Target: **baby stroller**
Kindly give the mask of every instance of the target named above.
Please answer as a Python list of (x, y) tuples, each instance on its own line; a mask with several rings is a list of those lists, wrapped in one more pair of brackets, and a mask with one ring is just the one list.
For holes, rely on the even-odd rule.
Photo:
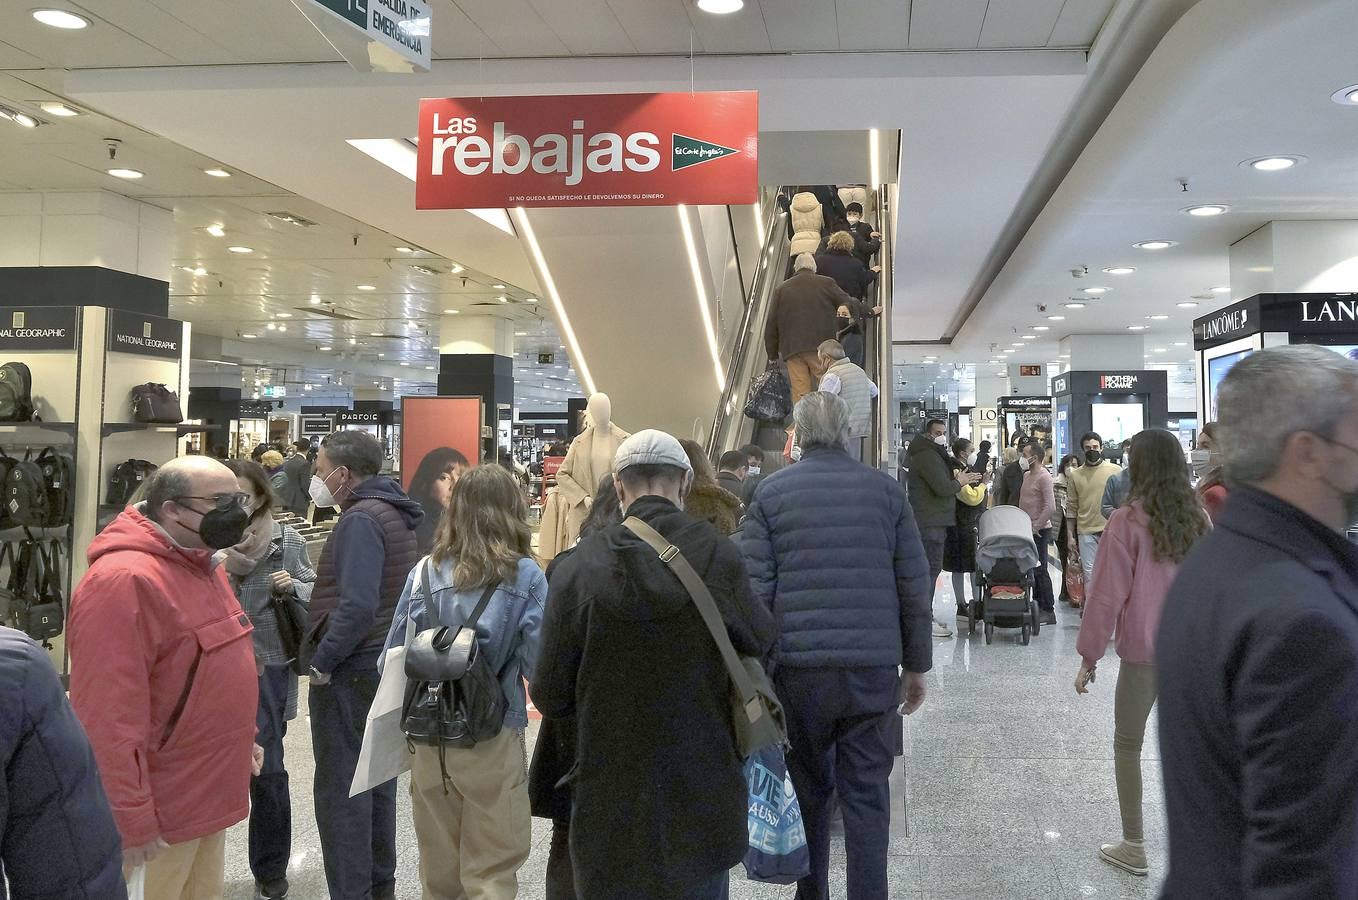
[(986, 644), (991, 644), (995, 627), (1021, 629), (1021, 643), (1025, 645), (1040, 632), (1039, 612), (1033, 594), (1033, 570), (1040, 564), (1029, 515), (1018, 507), (1005, 505), (992, 508), (983, 513), (978, 524), (976, 600), (971, 607), (969, 618), (976, 616), (976, 606), (982, 606)]

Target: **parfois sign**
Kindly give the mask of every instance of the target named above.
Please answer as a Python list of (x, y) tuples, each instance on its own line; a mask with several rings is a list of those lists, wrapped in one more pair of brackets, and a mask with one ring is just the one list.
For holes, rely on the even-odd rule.
[(758, 197), (757, 92), (685, 93), (426, 99), (420, 103), (416, 204), (419, 209), (591, 206), (656, 206), (686, 204), (750, 204)]

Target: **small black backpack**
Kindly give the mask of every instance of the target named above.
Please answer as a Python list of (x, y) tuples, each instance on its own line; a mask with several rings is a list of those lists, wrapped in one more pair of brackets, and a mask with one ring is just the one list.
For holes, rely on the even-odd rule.
[(49, 500), (42, 469), (37, 463), (25, 457), (12, 463), (6, 478), (4, 489), (4, 501), (5, 511), (12, 525), (26, 527), (45, 527), (49, 519)]
[(106, 501), (106, 505), (120, 507), (124, 507), (142, 484), (158, 467), (146, 460), (128, 459), (114, 467), (110, 476)]
[(0, 366), (0, 421), (17, 422), (33, 421), (35, 410), (32, 399), (32, 381), (30, 369), (26, 364), (19, 362), (8, 362)]
[(49, 447), (41, 451), (34, 461), (40, 468), (48, 501), (48, 514), (45, 526), (56, 527), (72, 524), (75, 502), (74, 496), (75, 474), (74, 461), (70, 455), (55, 448)]
[[(401, 725), (410, 744), (439, 747), (441, 767), (445, 748), (467, 749), (495, 738), (503, 728), (506, 711), (506, 703), (497, 672), (493, 671), (477, 638), (476, 626), (499, 585), (495, 583), (486, 587), (467, 623), (457, 629), (441, 626), (425, 629), (409, 640), (405, 658), (407, 689)], [(434, 611), (429, 584), (429, 562), (426, 558), (415, 589), (424, 591), (426, 610)]]

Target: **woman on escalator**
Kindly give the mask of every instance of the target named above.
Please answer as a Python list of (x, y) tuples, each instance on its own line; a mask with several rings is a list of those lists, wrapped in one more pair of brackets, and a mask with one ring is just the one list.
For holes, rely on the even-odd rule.
[[(854, 253), (854, 239), (848, 231), (838, 231), (829, 237), (824, 251), (816, 254), (817, 274), (832, 278), (844, 292), (856, 299), (865, 300), (875, 282), (880, 267), (868, 268)], [(864, 319), (855, 314), (848, 306), (841, 305), (837, 313), (837, 338), (843, 346), (848, 357), (854, 364), (862, 368), (865, 362)], [(875, 316), (879, 311), (874, 309), (868, 316)]]

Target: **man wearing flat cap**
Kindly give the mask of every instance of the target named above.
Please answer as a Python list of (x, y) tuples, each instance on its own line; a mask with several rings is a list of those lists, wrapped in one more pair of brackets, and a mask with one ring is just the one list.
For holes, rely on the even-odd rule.
[[(745, 783), (732, 725), (730, 680), (717, 646), (684, 585), (652, 546), (621, 524), (590, 535), (555, 568), (549, 590), (537, 675), (531, 690), (535, 706), (547, 717), (577, 716), (579, 764), (571, 777), (574, 827), (569, 831), (577, 895), (595, 900), (717, 900), (726, 896), (726, 873), (743, 859), (748, 841)], [(738, 655), (765, 657), (776, 637), (770, 612), (755, 604), (737, 547), (710, 525), (684, 514), (683, 505), (694, 475), (682, 446), (669, 434), (646, 429), (622, 443), (614, 460), (615, 485), (625, 516), (639, 519), (680, 551), (708, 587)]]

